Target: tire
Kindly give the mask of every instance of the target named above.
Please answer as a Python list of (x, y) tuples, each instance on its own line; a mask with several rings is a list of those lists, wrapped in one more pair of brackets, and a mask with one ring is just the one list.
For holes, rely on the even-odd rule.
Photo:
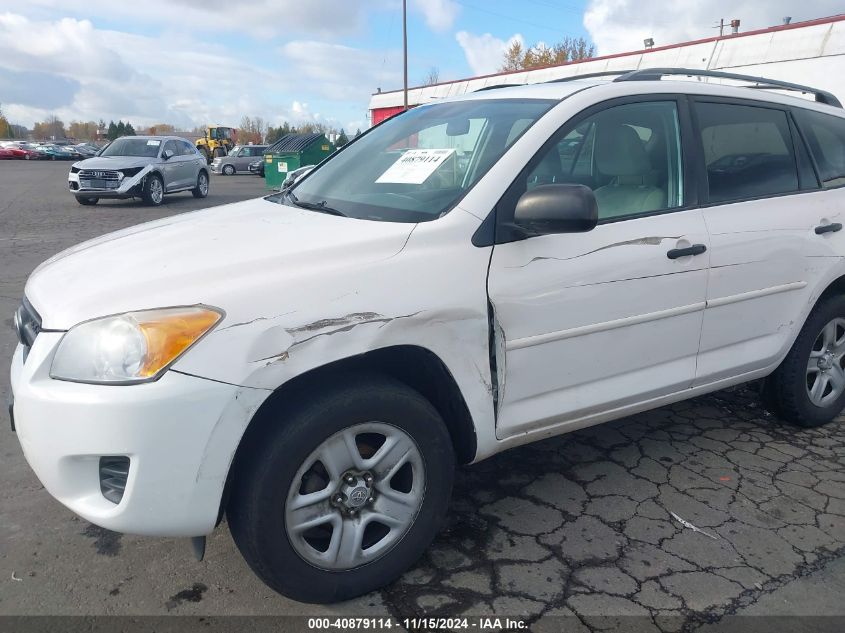
[[(249, 566), (271, 588), (289, 598), (310, 603), (331, 603), (362, 595), (390, 583), (420, 558), (438, 531), (447, 512), (454, 472), (454, 453), (446, 426), (437, 411), (422, 395), (398, 381), (372, 374), (345, 379), (339, 387), (319, 391), (294, 403), (285, 403), (267, 415), (242, 447), (227, 512), (232, 536)], [(377, 478), (366, 481), (369, 471), (356, 470), (354, 488), (344, 482), (343, 454), (354, 460), (345, 443), (337, 439), (346, 430), (360, 459), (369, 454), (372, 473)], [(347, 561), (331, 561), (335, 537), (339, 547), (349, 528), (371, 545), (337, 549), (350, 554)], [(298, 516), (290, 501), (312, 492), (324, 500), (305, 506), (310, 510), (307, 519)], [(404, 518), (391, 529), (375, 520), (398, 508), (402, 508)], [(321, 528), (287, 529), (301, 520), (311, 526), (314, 515), (314, 511), (336, 522), (323, 522)], [(412, 484), (400, 493), (394, 483), (401, 474)], [(324, 467), (315, 454), (325, 443), (329, 459)], [(408, 447), (407, 460), (398, 470), (393, 459)], [(321, 538), (325, 553), (305, 540)], [(384, 444), (377, 445), (378, 434), (384, 434)], [(392, 502), (400, 494), (406, 503)], [(358, 502), (360, 509), (346, 507)], [(389, 475), (380, 479), (384, 467)]]
[(195, 198), (203, 198), (207, 197), (209, 189), (209, 178), (207, 173), (205, 170), (201, 170), (198, 175), (197, 182), (197, 186), (190, 191)]
[(236, 170), (235, 170), (234, 166), (233, 166), (229, 164), (223, 166), (222, 170), (222, 174), (227, 175), (225, 176), (230, 176), (234, 175)]
[(823, 299), (814, 307), (787, 356), (778, 368), (766, 381), (763, 400), (782, 418), (796, 425), (810, 428), (819, 426), (831, 421), (840, 414), (845, 404), (845, 296), (835, 295)]
[(99, 202), (99, 198), (95, 197), (81, 197), (77, 196), (76, 199), (79, 204), (85, 206), (91, 206), (95, 205)]
[(31, 158), (32, 157), (28, 154), (25, 154), (24, 159), (26, 160), (30, 160)]
[(145, 203), (151, 206), (159, 206), (162, 204), (164, 195), (164, 188), (162, 178), (156, 174), (150, 174), (145, 179), (142, 189), (142, 197)]

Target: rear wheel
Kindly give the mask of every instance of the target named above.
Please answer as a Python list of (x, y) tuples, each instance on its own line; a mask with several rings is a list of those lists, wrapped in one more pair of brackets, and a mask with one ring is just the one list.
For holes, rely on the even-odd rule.
[(76, 199), (79, 204), (85, 206), (91, 206), (95, 205), (99, 202), (99, 198), (95, 197), (85, 197), (77, 196)]
[(827, 423), (840, 414), (845, 404), (845, 296), (831, 296), (821, 301), (812, 311), (789, 353), (780, 366), (766, 382), (766, 399), (781, 417), (800, 426), (815, 427)]
[(240, 460), (227, 513), (233, 537), (249, 565), (270, 587), (289, 598), (312, 603), (337, 602), (375, 590), (396, 578), (423, 554), (438, 530), (447, 511), (454, 471), (454, 454), (445, 424), (431, 404), (420, 394), (401, 383), (383, 377), (371, 376), (352, 379), (340, 386), (280, 410), (248, 441), (246, 458)]
[(204, 198), (208, 195), (209, 185), (209, 181), (208, 174), (203, 170), (198, 173), (197, 186), (191, 190), (192, 193), (195, 198)]
[(142, 191), (142, 198), (148, 205), (159, 206), (163, 203), (164, 189), (162, 178), (155, 174), (151, 174), (146, 177)]

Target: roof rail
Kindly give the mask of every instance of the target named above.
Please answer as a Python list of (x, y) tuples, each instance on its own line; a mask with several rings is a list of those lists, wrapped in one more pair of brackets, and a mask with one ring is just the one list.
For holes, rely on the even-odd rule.
[(609, 71), (605, 71), (581, 74), (557, 79), (549, 80), (543, 83), (560, 83), (577, 80), (619, 75), (627, 75), (638, 71), (631, 69), (624, 69), (626, 70)]
[(660, 80), (663, 76), (672, 75), (720, 78), (749, 82), (757, 84), (749, 87), (761, 89), (776, 89), (794, 91), (813, 94), (817, 102), (841, 108), (843, 107), (838, 98), (828, 91), (789, 82), (760, 77), (713, 70), (704, 70), (680, 68), (647, 68), (623, 74), (615, 79), (614, 82), (631, 81), (649, 81)]
[(473, 91), (474, 93), (484, 91), (504, 88), (511, 87), (521, 86), (526, 84), (497, 84), (483, 87)]
[[(616, 71), (605, 71), (575, 75), (567, 77), (549, 80), (541, 83), (562, 83), (577, 80), (595, 78), (599, 77), (614, 76), (629, 74), (636, 71), (633, 69), (625, 69)], [(477, 92), (502, 88), (520, 86), (531, 85), (533, 84), (499, 84), (483, 87), (472, 92)]]

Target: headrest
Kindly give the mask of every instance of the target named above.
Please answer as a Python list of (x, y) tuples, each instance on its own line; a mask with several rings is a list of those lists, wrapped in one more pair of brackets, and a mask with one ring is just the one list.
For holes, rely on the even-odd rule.
[(596, 166), (601, 173), (608, 176), (641, 176), (647, 174), (651, 168), (649, 159), (642, 142), (634, 129), (626, 124), (609, 122), (599, 123), (597, 131), (595, 153)]

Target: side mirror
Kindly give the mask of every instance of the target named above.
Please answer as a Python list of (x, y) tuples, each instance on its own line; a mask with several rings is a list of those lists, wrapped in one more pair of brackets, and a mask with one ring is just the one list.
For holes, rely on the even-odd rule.
[(164, 150), (163, 154), (162, 152), (162, 157), (164, 160), (168, 160), (174, 156), (174, 154), (172, 150)]
[(517, 202), (514, 215), (514, 224), (528, 235), (587, 232), (596, 227), (598, 220), (598, 211), (597, 204), (593, 191), (587, 186), (576, 184), (553, 184), (539, 186), (524, 193)]
[(283, 183), (282, 188), (285, 189), (291, 187), (304, 176), (312, 170), (313, 170), (314, 166), (305, 166), (291, 172), (287, 178)]

